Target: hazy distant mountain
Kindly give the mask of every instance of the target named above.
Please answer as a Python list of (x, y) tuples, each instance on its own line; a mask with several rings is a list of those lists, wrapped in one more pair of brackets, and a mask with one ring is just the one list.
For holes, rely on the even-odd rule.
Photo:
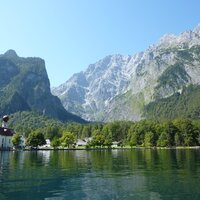
[(23, 58), (18, 56), (14, 50), (10, 50), (0, 56), (0, 113), (1, 115), (13, 113), (26, 110), (31, 111), (37, 111), (43, 114), (65, 121), (72, 121), (83, 122), (82, 119), (72, 114), (67, 112), (63, 107), (59, 99), (51, 94), (50, 89), (50, 85), (45, 66), (44, 60), (37, 58)]
[[(149, 47), (146, 51), (138, 53), (132, 56), (115, 55), (109, 56), (88, 67), (86, 71), (73, 75), (68, 81), (51, 91), (60, 98), (65, 108), (71, 112), (76, 114), (88, 120), (98, 120), (102, 121), (121, 120), (138, 120), (144, 117), (155, 117), (159, 113), (163, 113), (157, 116), (172, 117), (179, 115), (179, 110), (175, 108), (179, 104), (186, 106), (192, 103), (188, 100), (191, 95), (186, 88), (190, 85), (196, 85), (195, 88), (200, 84), (200, 24), (194, 30), (186, 31), (177, 36), (170, 34), (165, 35), (155, 44)], [(177, 93), (185, 97), (178, 100), (184, 99), (185, 102), (173, 104), (173, 108), (167, 105), (173, 102), (170, 98)], [(192, 116), (191, 113), (185, 111), (182, 116)], [(197, 101), (193, 110), (197, 110), (200, 105)], [(195, 98), (197, 98), (199, 90), (191, 90), (196, 93)], [(195, 118), (200, 117), (197, 113), (192, 115)], [(165, 98), (165, 104), (159, 103)], [(173, 111), (175, 115), (166, 115)], [(180, 109), (185, 106), (179, 106)], [(166, 106), (169, 110), (165, 110)]]

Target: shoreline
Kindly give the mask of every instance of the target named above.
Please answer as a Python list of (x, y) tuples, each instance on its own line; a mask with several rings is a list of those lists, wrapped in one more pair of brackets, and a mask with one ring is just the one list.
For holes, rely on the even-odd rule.
[[(176, 147), (122, 147), (106, 148), (45, 148), (29, 149), (20, 149), (23, 151), (64, 151), (69, 150), (67, 151), (84, 150), (89, 151), (93, 150), (97, 151), (102, 150), (124, 150), (141, 149), (151, 149), (156, 150), (163, 149), (170, 150), (187, 149), (200, 149), (200, 146), (180, 146)], [(11, 150), (14, 151), (18, 151), (17, 149), (15, 150)]]
[(186, 149), (184, 150), (191, 149), (200, 149), (200, 146), (186, 146), (168, 147), (141, 147), (137, 146), (139, 147), (122, 147), (104, 148), (51, 148), (45, 147), (47, 148), (38, 148), (32, 149), (28, 148), (20, 149), (0, 149), (0, 152), (9, 151), (80, 151), (86, 150), (84, 151), (94, 151), (111, 150), (127, 150), (140, 149), (147, 150), (145, 149), (160, 150), (173, 150)]

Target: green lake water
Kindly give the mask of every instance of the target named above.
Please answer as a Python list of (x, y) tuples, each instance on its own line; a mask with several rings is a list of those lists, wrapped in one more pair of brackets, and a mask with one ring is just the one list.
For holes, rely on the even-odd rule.
[(200, 199), (200, 150), (196, 149), (182, 149), (176, 150), (162, 149), (158, 150), (148, 149), (134, 149), (132, 150), (89, 150), (61, 151), (5, 152), (0, 152), (0, 200), (8, 199), (10, 200), (19, 199), (38, 200), (42, 199), (49, 200), (63, 200), (61, 199), (77, 200), (81, 199), (88, 200), (113, 200), (111, 199), (128, 200), (146, 199), (155, 200), (171, 200), (175, 199), (190, 200)]

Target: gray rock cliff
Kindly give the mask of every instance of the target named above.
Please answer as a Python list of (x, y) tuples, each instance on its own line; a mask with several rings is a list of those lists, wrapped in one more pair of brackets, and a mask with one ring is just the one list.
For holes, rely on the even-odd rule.
[(200, 24), (193, 30), (186, 31), (178, 35), (166, 34), (155, 44), (151, 46), (146, 50), (131, 56), (115, 55), (108, 56), (97, 62), (88, 66), (87, 70), (73, 75), (73, 77), (58, 87), (52, 90), (53, 94), (58, 96), (61, 100), (65, 108), (71, 112), (79, 115), (85, 119), (95, 121), (129, 120), (138, 120), (142, 118), (143, 110), (144, 106), (153, 101), (171, 96), (176, 92), (181, 92), (182, 88), (192, 84), (200, 85)]

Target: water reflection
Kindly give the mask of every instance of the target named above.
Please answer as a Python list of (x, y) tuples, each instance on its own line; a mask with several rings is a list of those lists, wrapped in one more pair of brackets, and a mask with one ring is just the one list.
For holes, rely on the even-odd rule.
[(70, 151), (53, 151), (13, 152), (0, 152), (0, 199), (98, 199), (104, 200), (111, 199), (196, 199), (200, 199), (200, 193), (198, 189), (200, 182), (199, 174), (200, 170), (200, 150), (169, 150), (135, 149), (133, 150), (122, 150)]

